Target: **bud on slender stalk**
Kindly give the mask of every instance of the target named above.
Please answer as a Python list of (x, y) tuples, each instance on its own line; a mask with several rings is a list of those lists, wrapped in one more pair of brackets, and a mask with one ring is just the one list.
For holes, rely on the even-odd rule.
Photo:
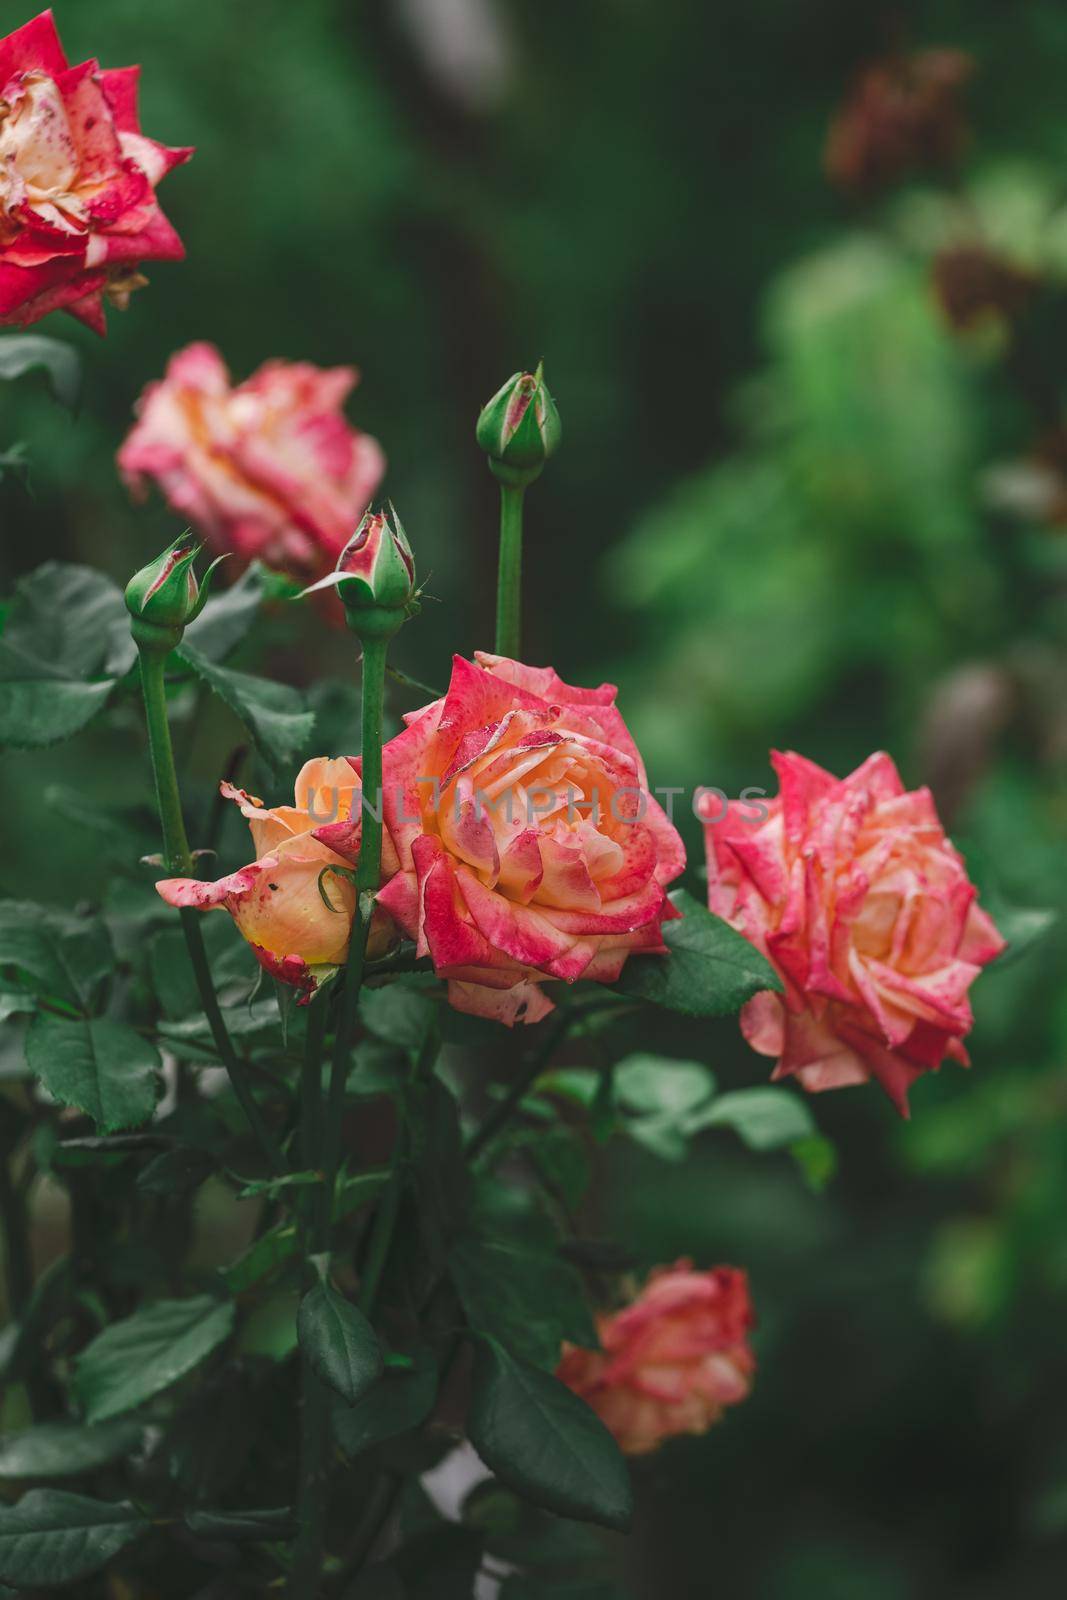
[(538, 476), (545, 462), (557, 450), (561, 435), (561, 423), (555, 404), (543, 380), (543, 368), (540, 363), (535, 373), (515, 373), (481, 411), (476, 427), (476, 441), (489, 457), (491, 470), (504, 483), (513, 487), (524, 487)]
[(306, 595), (335, 587), (344, 605), (349, 628), (362, 638), (390, 638), (418, 607), (414, 560), (411, 548), (395, 508), (390, 507), (389, 513), (366, 511), (353, 537), (339, 556), (336, 570), (302, 592)]
[(132, 617), (132, 630), (138, 643), (165, 645), (168, 650), (178, 643), (185, 627), (199, 616), (208, 597), (211, 577), (221, 558), (216, 559), (199, 584), (194, 569), (194, 564), (203, 547), (186, 532), (157, 558), (138, 571), (128, 582), (125, 592), (126, 606)]

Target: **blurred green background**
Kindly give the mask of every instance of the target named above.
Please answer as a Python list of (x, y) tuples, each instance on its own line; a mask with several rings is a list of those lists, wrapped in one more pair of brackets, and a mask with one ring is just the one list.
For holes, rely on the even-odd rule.
[[(27, 442), (30, 479), (0, 482), (3, 589), (47, 556), (99, 565), (120, 580), (180, 530), (159, 502), (132, 509), (113, 469), (136, 395), (190, 339), (215, 340), (239, 378), (270, 355), (358, 364), (363, 375), (350, 415), (384, 444), (395, 499), (434, 595), (396, 654), (405, 671), (440, 684), (451, 652), (491, 645), (496, 496), (471, 434), (478, 408), (507, 374), (542, 357), (564, 420), (564, 448), (527, 500), (526, 657), (580, 683), (612, 678), (656, 784), (771, 785), (767, 748), (791, 746), (843, 773), (885, 746), (911, 784), (929, 780), (990, 906), (1057, 907), (1067, 899), (1067, 538), (1049, 504), (1002, 492), (1058, 420), (1067, 343), (1067, 125), (1062, 114), (1067, 15), (1058, 1), (859, 5), (839, 0), (590, 0), (571, 6), (480, 0), (374, 2), (64, 0), (56, 15), (70, 58), (142, 63), (145, 131), (198, 152), (160, 194), (189, 249), (185, 265), (160, 266), (103, 343), (59, 318), (45, 326), (85, 353), (82, 407), (72, 418), (31, 378), (0, 397), (0, 440)], [(704, 1440), (679, 1442), (638, 1467), (643, 1511), (623, 1567), (639, 1595), (749, 1600), (1026, 1600), (1061, 1593), (1067, 1550), (1067, 1011), (1062, 930), (977, 984), (974, 1068), (920, 1081), (906, 1127), (873, 1089), (821, 1097), (812, 1108), (840, 1153), (837, 1175), (817, 1194), (785, 1155), (759, 1157), (713, 1132), (673, 1166), (621, 1143), (609, 1145), (592, 1215), (644, 1264), (686, 1254), (748, 1267), (760, 1319), (756, 1394)], [(890, 47), (964, 48), (978, 67), (966, 99), (972, 136), (959, 172), (916, 177), (877, 197), (843, 199), (821, 168), (826, 127), (858, 66)], [(60, 900), (104, 892), (108, 855), (76, 803), (145, 800), (144, 752), (133, 709), (54, 750), (4, 758), (2, 892)], [(954, 331), (931, 286), (937, 252), (977, 238), (1034, 280), (1023, 315)], [(348, 647), (291, 608), (268, 623), (257, 666), (300, 686), (347, 669)], [(732, 1022), (698, 1030), (658, 1019), (647, 1031), (657, 1050), (708, 1062), (727, 1086), (765, 1078)], [(182, 781), (202, 806), (235, 738), (218, 710), (187, 748)], [(344, 700), (324, 719), (319, 743), (344, 742)], [(686, 820), (698, 889), (700, 841)]]

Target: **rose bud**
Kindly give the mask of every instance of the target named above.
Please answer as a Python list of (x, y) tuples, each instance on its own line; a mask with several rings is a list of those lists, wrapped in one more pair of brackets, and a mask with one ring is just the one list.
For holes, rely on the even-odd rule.
[(195, 576), (194, 563), (202, 548), (187, 533), (180, 536), (166, 551), (140, 570), (130, 579), (125, 591), (126, 606), (134, 620), (165, 629), (181, 630), (198, 616), (207, 600), (211, 576), (219, 562), (212, 563), (201, 585)]
[[(265, 808), (259, 799), (223, 782), (221, 794), (236, 803), (249, 823), (256, 860), (213, 883), (187, 878), (170, 878), (157, 881), (156, 890), (170, 906), (201, 910), (226, 909), (266, 972), (300, 990), (302, 1004), (345, 963), (355, 906), (352, 870), (358, 863), (362, 829), (359, 760), (315, 758), (304, 765), (296, 780), (294, 804)], [(368, 949), (372, 957), (384, 953), (394, 937), (393, 920), (383, 911), (375, 910)], [(388, 840), (383, 850), (382, 873), (385, 879), (397, 868)]]
[(978, 898), (962, 858), (946, 837), (928, 789), (906, 791), (890, 756), (878, 752), (842, 780), (797, 754), (773, 752), (781, 793), (764, 805), (762, 819), (739, 801), (705, 823), (710, 907), (758, 947), (782, 976), (785, 993), (762, 992), (741, 1010), (741, 1032), (758, 1053), (777, 1058), (774, 1079), (794, 1076), (811, 1093), (876, 1080), (905, 1117), (908, 1090), (917, 1078), (949, 1059), (969, 1064), (963, 1041), (973, 1023), (967, 991), (980, 972), (1006, 945)]
[(361, 636), (389, 638), (417, 607), (413, 553), (395, 508), (390, 507), (390, 512), (367, 512), (339, 557), (335, 571), (303, 591), (305, 595), (335, 587), (345, 607), (347, 619), (352, 630)]
[(490, 467), (501, 481), (517, 486), (531, 482), (540, 472), (545, 462), (557, 450), (561, 437), (561, 425), (557, 408), (543, 380), (543, 369), (540, 363), (535, 373), (515, 373), (481, 411), (476, 427), (476, 441), (490, 459)]
[(597, 1413), (626, 1454), (647, 1454), (669, 1438), (683, 1434), (702, 1434), (721, 1419), (724, 1408), (747, 1398), (756, 1363), (747, 1338), (754, 1322), (745, 1272), (725, 1266), (702, 1272), (693, 1270), (691, 1261), (681, 1260), (672, 1266), (655, 1269), (633, 1304), (616, 1313), (602, 1313), (596, 1318), (601, 1350), (566, 1346), (556, 1375)]

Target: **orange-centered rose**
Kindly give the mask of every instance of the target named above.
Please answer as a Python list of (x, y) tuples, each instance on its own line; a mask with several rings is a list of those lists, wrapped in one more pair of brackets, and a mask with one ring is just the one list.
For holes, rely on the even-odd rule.
[(269, 361), (236, 387), (216, 347), (200, 341), (171, 357), (163, 380), (148, 385), (137, 404), (138, 420), (117, 455), (120, 472), (133, 493), (143, 495), (149, 480), (155, 480), (175, 512), (194, 525), (217, 551), (234, 553), (243, 563), (257, 558), (304, 581), (331, 569), (353, 532), (384, 471), (384, 457), (376, 440), (350, 426), (341, 407), (359, 378), (353, 367), (322, 369), (306, 362)]
[[(316, 758), (305, 765), (296, 779), (294, 805), (264, 809), (260, 800), (228, 784), (221, 785), (224, 796), (237, 802), (249, 822), (257, 860), (214, 883), (178, 878), (158, 881), (156, 889), (169, 905), (205, 910), (226, 908), (263, 967), (281, 980), (301, 988), (304, 1000), (346, 960), (356, 895), (348, 874), (358, 861), (362, 822), (358, 762), (348, 759)], [(387, 916), (376, 912), (368, 948), (372, 955), (380, 954), (389, 944), (393, 929)], [(383, 874), (395, 867), (388, 841), (383, 841)]]
[(753, 941), (773, 963), (785, 982), (785, 994), (760, 993), (741, 1012), (742, 1031), (757, 1052), (778, 1058), (774, 1078), (795, 1075), (807, 1090), (818, 1091), (876, 1079), (905, 1116), (909, 1085), (947, 1057), (969, 1064), (962, 1041), (973, 1024), (967, 991), (981, 969), (1005, 947), (988, 914), (980, 910), (962, 858), (944, 834), (928, 789), (906, 792), (891, 758), (879, 752), (842, 781), (799, 755), (773, 753), (781, 794), (767, 805), (767, 818), (754, 825), (751, 807), (733, 803), (723, 819), (706, 825), (710, 907)]
[(98, 332), (105, 332), (104, 300), (124, 309), (131, 291), (145, 284), (137, 269), (143, 261), (180, 259), (184, 253), (180, 238), (156, 202), (155, 187), (174, 166), (188, 159), (192, 150), (163, 146), (140, 133), (137, 105), (138, 67), (101, 70), (96, 60), (69, 67), (49, 10), (0, 41), (0, 324), (26, 325), (62, 308)]
[(636, 1300), (623, 1311), (597, 1316), (601, 1351), (567, 1347), (556, 1375), (593, 1408), (627, 1454), (644, 1454), (677, 1434), (702, 1434), (721, 1418), (723, 1408), (747, 1398), (756, 1363), (747, 1339), (754, 1322), (745, 1272), (724, 1265), (709, 1271), (694, 1271), (689, 1260), (680, 1260), (672, 1266), (656, 1268)]
[(450, 1002), (458, 1009), (512, 1023), (536, 1021), (553, 1008), (541, 985), (548, 979), (614, 981), (632, 951), (662, 951), (661, 921), (672, 914), (664, 889), (684, 868), (683, 842), (648, 790), (643, 763), (614, 703), (615, 688), (579, 689), (564, 684), (554, 672), (479, 653), (474, 663), (456, 657), (447, 696), (407, 718), (409, 726), (384, 749), (384, 815), (400, 867), (378, 899), (449, 983)]

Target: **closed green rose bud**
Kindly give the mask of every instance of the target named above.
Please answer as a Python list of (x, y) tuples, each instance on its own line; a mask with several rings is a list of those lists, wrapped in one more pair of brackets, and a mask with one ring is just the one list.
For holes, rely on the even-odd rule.
[(170, 648), (179, 641), (184, 628), (200, 614), (207, 599), (211, 575), (219, 562), (212, 563), (202, 583), (198, 582), (194, 569), (194, 563), (202, 548), (187, 532), (181, 536), (163, 553), (136, 573), (128, 582), (125, 592), (126, 605), (133, 619), (133, 631), (138, 643), (157, 642)]
[(524, 487), (538, 476), (545, 462), (557, 449), (561, 436), (561, 423), (555, 404), (543, 380), (543, 370), (540, 363), (535, 373), (516, 373), (483, 408), (476, 426), (476, 441), (489, 457), (491, 469), (502, 482), (512, 487)]
[(354, 632), (364, 637), (389, 638), (417, 607), (414, 557), (395, 507), (388, 512), (366, 512), (353, 536), (340, 555), (335, 571), (303, 592), (308, 594), (335, 587), (345, 607), (347, 621)]

